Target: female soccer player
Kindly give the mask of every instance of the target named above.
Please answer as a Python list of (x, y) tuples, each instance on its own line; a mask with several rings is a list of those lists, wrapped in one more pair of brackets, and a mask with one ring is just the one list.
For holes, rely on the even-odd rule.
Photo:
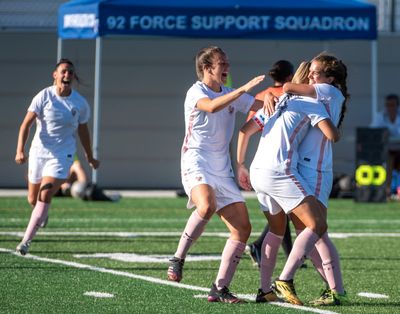
[(90, 109), (86, 100), (76, 91), (72, 87), (73, 82), (77, 79), (73, 63), (67, 59), (62, 59), (56, 64), (53, 74), (54, 84), (40, 91), (33, 99), (26, 115), (20, 127), (15, 160), (18, 165), (26, 162), (28, 158), (25, 152), (25, 147), (31, 127), (36, 120), (36, 132), (31, 144), (29, 155), (28, 180), (28, 201), (34, 208), (23, 238), (16, 248), (17, 252), (23, 255), (27, 254), (30, 244), (38, 229), (46, 221), (52, 197), (59, 189), (61, 185), (68, 177), (76, 149), (75, 131), (77, 131), (88, 161), (91, 166), (96, 169), (100, 162), (93, 157), (87, 124), (90, 114)]
[[(345, 108), (343, 101), (348, 97), (346, 85), (347, 70), (343, 63), (332, 56), (323, 54), (314, 58), (310, 72), (308, 76), (312, 85), (300, 85), (287, 84), (286, 89), (303, 87), (302, 93), (319, 99), (327, 109), (333, 119), (338, 123), (340, 111), (340, 121), (342, 121)], [(299, 163), (312, 160), (311, 165), (315, 164), (315, 170), (310, 169), (306, 172), (299, 164), (299, 175), (305, 175), (311, 186), (313, 193), (317, 196), (319, 201), (326, 206), (331, 186), (331, 175), (325, 170), (325, 175), (321, 175), (320, 169), (326, 164), (331, 164), (331, 145), (317, 128), (312, 128), (300, 145), (299, 152)], [(317, 243), (318, 254), (315, 249), (310, 256), (322, 277), (329, 283), (329, 287), (318, 300), (311, 302), (315, 305), (339, 305), (345, 300), (345, 294), (342, 282), (339, 263), (339, 258), (335, 248), (325, 233)], [(275, 234), (269, 233), (264, 241), (265, 253), (263, 266), (261, 270), (261, 285), (268, 289), (276, 259), (276, 255), (281, 239)], [(301, 304), (295, 293), (294, 287), (291, 280), (279, 280), (274, 283), (280, 290), (280, 294), (286, 301), (297, 304)], [(292, 221), (296, 224), (297, 234), (305, 227), (295, 215), (291, 214)], [(308, 150), (303, 147), (309, 140), (312, 150)], [(321, 162), (321, 155), (326, 157), (327, 163)], [(326, 208), (321, 210), (326, 220)], [(293, 273), (293, 263), (288, 270)], [(295, 262), (295, 269), (300, 265)], [(270, 209), (274, 203), (269, 203)], [(302, 261), (302, 256), (296, 256)], [(305, 150), (311, 154), (304, 154)], [(324, 261), (323, 265), (319, 253)], [(300, 92), (292, 89), (291, 92)], [(312, 134), (318, 133), (317, 137)], [(321, 185), (324, 190), (321, 192)]]
[(188, 208), (196, 207), (188, 220), (179, 242), (178, 247), (170, 263), (167, 274), (169, 280), (179, 282), (182, 278), (182, 271), (186, 255), (192, 244), (199, 238), (208, 222), (214, 213), (218, 214), (229, 230), (231, 234), (222, 253), (222, 257), (218, 275), (209, 292), (208, 302), (217, 302), (238, 303), (243, 302), (231, 293), (228, 288), (244, 250), (246, 243), (251, 232), (251, 227), (245, 202), (235, 181), (229, 153), (229, 146), (234, 130), (235, 115), (239, 111), (246, 113), (251, 109), (256, 110), (262, 107), (263, 103), (247, 93), (264, 79), (264, 75), (256, 77), (244, 85), (235, 90), (224, 86), (229, 72), (229, 64), (227, 56), (221, 48), (212, 46), (200, 50), (196, 57), (196, 69), (198, 80), (187, 92), (185, 102), (185, 122), (186, 130), (181, 153), (181, 170), (182, 182), (186, 193), (189, 197)]
[[(312, 59), (309, 71), (309, 84), (297, 84), (287, 83), (283, 86), (285, 92), (309, 96), (317, 99), (324, 105), (329, 114), (332, 121), (339, 128), (343, 121), (348, 97), (346, 80), (347, 76), (347, 69), (342, 61), (331, 55), (323, 53)], [(312, 128), (301, 143), (298, 150), (299, 156), (298, 168), (299, 172), (311, 188), (320, 205), (326, 220), (329, 195), (331, 191), (333, 179), (333, 169), (332, 144), (317, 128)], [(326, 232), (316, 244), (316, 249), (309, 254), (314, 265), (327, 283), (327, 287), (322, 293), (320, 298), (310, 303), (314, 305), (339, 305), (346, 301), (346, 293), (344, 289), (338, 253), (334, 245)], [(296, 265), (288, 264), (280, 278), (288, 278)], [(297, 233), (301, 232), (305, 227), (295, 216), (291, 218), (296, 225)]]

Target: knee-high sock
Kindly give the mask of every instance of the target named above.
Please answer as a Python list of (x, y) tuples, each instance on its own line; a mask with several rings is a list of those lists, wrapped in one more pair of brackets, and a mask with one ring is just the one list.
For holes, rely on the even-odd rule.
[[(315, 268), (321, 277), (323, 281), (327, 284), (327, 282), (326, 278), (322, 264), (322, 260), (315, 246), (308, 255), (308, 256), (311, 260)], [(297, 230), (296, 228), (296, 234), (298, 235), (303, 230)]]
[(318, 240), (319, 236), (310, 229), (306, 227), (298, 236), (294, 242), (292, 250), (289, 256), (282, 272), (278, 279), (283, 280), (290, 280), (294, 278), (295, 273), (298, 268), (304, 261), (305, 256), (309, 254), (309, 253), (313, 248), (315, 244)]
[(259, 248), (261, 248), (263, 244), (265, 237), (269, 230), (269, 226), (267, 222), (261, 234), (260, 235), (252, 244)]
[(179, 242), (177, 250), (174, 256), (180, 258), (185, 258), (189, 249), (193, 243), (193, 242), (197, 240), (203, 232), (205, 227), (209, 220), (203, 219), (198, 213), (196, 209), (189, 218), (186, 225)]
[(279, 236), (271, 232), (268, 232), (263, 242), (262, 247), (261, 253), (262, 253), (261, 257), (260, 274), (260, 286), (263, 292), (267, 292), (271, 291), (271, 280), (273, 272), (275, 268), (278, 252), (284, 236)]
[(334, 245), (330, 239), (327, 232), (321, 238), (316, 244), (316, 248), (322, 260), (322, 264), (326, 279), (329, 285), (330, 289), (337, 291), (339, 293), (343, 293), (344, 291), (343, 283), (340, 265), (340, 260), (339, 255)]
[(31, 241), (35, 235), (41, 223), (46, 219), (50, 205), (49, 203), (45, 203), (38, 200), (33, 210), (32, 209), (31, 217), (26, 230), (23, 238), (23, 242)]
[(247, 244), (237, 241), (228, 239), (224, 248), (221, 258), (221, 262), (217, 277), (215, 283), (218, 289), (225, 287), (229, 287), (238, 264)]

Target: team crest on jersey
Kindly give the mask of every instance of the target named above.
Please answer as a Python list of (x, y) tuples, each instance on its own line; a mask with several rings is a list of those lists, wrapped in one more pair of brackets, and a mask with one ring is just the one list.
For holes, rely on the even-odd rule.
[(231, 115), (234, 111), (234, 110), (233, 106), (230, 105), (228, 108), (228, 111)]
[(72, 109), (71, 112), (72, 116), (75, 116), (77, 113), (76, 109)]

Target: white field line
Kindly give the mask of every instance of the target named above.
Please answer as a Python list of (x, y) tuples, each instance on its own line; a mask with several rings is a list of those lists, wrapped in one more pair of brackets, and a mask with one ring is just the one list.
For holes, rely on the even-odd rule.
[[(119, 232), (75, 231), (40, 231), (36, 234), (43, 236), (88, 236), (117, 237), (125, 238), (146, 237), (180, 237), (182, 232)], [(373, 233), (329, 233), (330, 238), (336, 238), (365, 237), (400, 237), (400, 233)], [(227, 232), (205, 232), (201, 235), (204, 237), (218, 237), (227, 238), (230, 234)], [(9, 236), (23, 237), (25, 231), (0, 231), (0, 235)]]
[[(187, 220), (187, 218), (164, 218), (160, 219), (156, 218), (142, 218), (138, 217), (132, 218), (107, 218), (103, 217), (81, 218), (57, 218), (55, 217), (50, 220), (59, 223), (89, 223), (98, 222), (105, 223), (103, 222), (122, 223), (139, 223), (156, 224), (163, 223), (161, 224), (170, 223), (185, 223)], [(378, 224), (382, 225), (400, 225), (400, 219), (337, 219), (333, 218), (328, 221), (330, 224), (345, 225), (351, 224), (372, 225)], [(17, 223), (26, 222), (28, 218), (24, 218), (8, 218), (3, 221)], [(261, 220), (262, 223), (266, 222), (266, 220)]]
[[(0, 252), (9, 253), (18, 256), (22, 258), (28, 258), (33, 260), (38, 261), (62, 265), (68, 266), (76, 268), (89, 270), (120, 276), (141, 280), (149, 282), (163, 285), (172, 286), (179, 288), (197, 291), (208, 292), (210, 288), (207, 288), (196, 286), (178, 283), (147, 276), (139, 275), (127, 272), (119, 271), (114, 270), (85, 264), (62, 260), (46, 258), (34, 255), (28, 254), (23, 257), (16, 253), (12, 250), (3, 248), (0, 248)], [(268, 304), (289, 308), (298, 309), (303, 311), (322, 314), (339, 314), (336, 312), (311, 308), (303, 306), (298, 306), (290, 304), (284, 303), (272, 302)], [(248, 300), (249, 295), (239, 295), (239, 297), (247, 298)], [(252, 296), (250, 300), (255, 300)]]
[(360, 296), (370, 298), (376, 298), (381, 299), (379, 298), (388, 299), (389, 297), (389, 296), (381, 294), (366, 292), (361, 292), (357, 294)]
[(91, 296), (97, 298), (113, 298), (114, 296), (114, 294), (107, 293), (103, 292), (89, 291), (88, 291), (83, 294), (86, 296)]

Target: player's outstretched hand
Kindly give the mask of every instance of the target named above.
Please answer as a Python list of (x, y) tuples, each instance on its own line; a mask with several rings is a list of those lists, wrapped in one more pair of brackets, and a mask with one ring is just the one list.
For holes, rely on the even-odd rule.
[(264, 80), (265, 76), (266, 75), (261, 75), (254, 78), (244, 85), (243, 88), (246, 93), (250, 91), (253, 87), (257, 86), (258, 84)]

